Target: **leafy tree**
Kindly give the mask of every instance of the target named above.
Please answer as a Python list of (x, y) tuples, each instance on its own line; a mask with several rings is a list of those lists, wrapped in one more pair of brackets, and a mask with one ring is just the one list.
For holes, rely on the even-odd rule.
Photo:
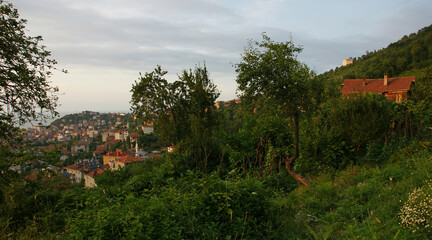
[[(185, 71), (179, 76), (179, 80), (169, 84), (164, 77), (166, 73), (159, 65), (154, 71), (140, 76), (139, 80), (132, 87), (132, 93), (131, 108), (134, 114), (143, 120), (155, 123), (155, 131), (158, 136), (162, 140), (169, 144), (186, 146), (187, 150), (191, 150), (195, 156), (196, 163), (196, 168), (206, 169), (211, 150), (210, 137), (212, 129), (215, 127), (215, 101), (219, 95), (217, 88), (209, 77), (206, 67), (197, 67), (193, 70)], [(202, 165), (198, 166), (198, 160), (203, 160)]]
[(32, 120), (38, 119), (42, 121), (46, 118), (46, 114), (49, 113), (53, 116), (59, 114), (55, 111), (58, 89), (50, 85), (48, 78), (52, 75), (51, 70), (55, 68), (56, 61), (50, 58), (50, 53), (41, 43), (43, 39), (39, 36), (34, 37), (26, 35), (25, 28), (26, 20), (19, 17), (18, 10), (14, 8), (12, 4), (0, 0), (0, 97), (0, 133), (2, 140), (10, 139), (13, 135), (15, 122), (22, 123)]
[(307, 186), (309, 185), (307, 179), (294, 171), (293, 164), (299, 155), (299, 120), (300, 116), (303, 112), (307, 113), (318, 99), (314, 97), (313, 92), (320, 86), (313, 81), (314, 75), (306, 65), (297, 60), (297, 55), (302, 49), (294, 45), (292, 41), (277, 43), (273, 42), (267, 35), (263, 34), (263, 42), (250, 41), (248, 46), (242, 56), (242, 60), (236, 66), (238, 89), (242, 94), (243, 99), (256, 103), (260, 99), (264, 102), (271, 102), (280, 107), (283, 115), (289, 117), (291, 120), (293, 132), (293, 153), (291, 156), (287, 153), (284, 159), (286, 167), (291, 176), (301, 183)]
[(220, 93), (210, 78), (206, 67), (203, 68), (195, 68), (193, 72), (192, 70), (187, 71), (185, 70), (180, 78), (180, 80), (186, 84), (187, 90), (187, 98), (188, 110), (187, 108), (188, 119), (190, 123), (190, 133), (188, 138), (189, 142), (193, 148), (194, 157), (196, 161), (196, 166), (206, 171), (208, 166), (211, 154), (215, 151), (211, 136), (214, 129), (217, 124), (218, 117), (217, 117), (215, 109), (215, 102)]
[(131, 109), (135, 115), (145, 121), (155, 122), (155, 130), (162, 139), (171, 144), (175, 144), (186, 135), (184, 128), (182, 128), (181, 123), (184, 123), (186, 119), (185, 106), (186, 108), (186, 90), (183, 82), (177, 81), (173, 83), (169, 83), (163, 76), (168, 73), (162, 70), (161, 66), (157, 66), (154, 71), (140, 76), (139, 81), (134, 84), (131, 91), (132, 92)]
[(374, 93), (368, 93), (361, 95), (352, 95), (335, 103), (329, 115), (329, 119), (331, 124), (345, 139), (348, 142), (357, 149), (357, 154), (362, 144), (375, 139), (380, 139), (384, 138), (385, 134), (389, 129), (393, 115), (392, 107), (391, 105), (396, 103), (389, 102), (385, 96)]
[[(28, 149), (24, 149), (22, 140), (18, 137), (19, 130), (14, 124), (39, 119), (44, 120), (47, 112), (56, 115), (55, 111), (57, 96), (57, 88), (51, 87), (48, 79), (51, 75), (50, 69), (54, 69), (56, 61), (49, 58), (50, 54), (41, 43), (42, 37), (39, 36), (35, 37), (27, 36), (25, 30), (26, 20), (19, 17), (18, 10), (14, 8), (12, 4), (0, 0), (0, 157), (1, 155), (0, 171), (2, 176), (0, 180), (0, 198), (3, 198), (3, 189), (7, 186), (12, 186), (8, 182), (21, 180), (22, 176), (12, 169), (19, 169), (23, 173), (25, 169), (35, 158), (36, 154)], [(46, 155), (44, 160), (49, 159)]]
[[(423, 132), (431, 134), (430, 128), (432, 125), (432, 77), (431, 75), (432, 67), (428, 68), (424, 77), (417, 78), (412, 92), (412, 99), (415, 104), (412, 104), (412, 108), (415, 118), (417, 126), (418, 131), (417, 136), (420, 140), (424, 134)], [(427, 129), (429, 131), (423, 131)]]

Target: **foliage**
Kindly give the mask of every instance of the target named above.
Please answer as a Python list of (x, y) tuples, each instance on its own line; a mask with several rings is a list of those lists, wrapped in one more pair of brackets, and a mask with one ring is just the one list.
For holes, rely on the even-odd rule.
[(319, 84), (313, 84), (312, 73), (306, 65), (297, 60), (297, 53), (301, 53), (301, 48), (295, 46), (292, 41), (277, 43), (273, 42), (267, 35), (263, 34), (263, 39), (262, 43), (250, 41), (248, 46), (242, 56), (242, 61), (236, 67), (238, 88), (242, 95), (242, 99), (251, 101), (260, 99), (269, 100), (281, 106), (290, 117), (301, 110), (306, 111), (312, 106), (312, 102), (318, 100), (313, 97), (315, 87), (319, 87)]
[(336, 80), (340, 83), (342, 83), (343, 79), (362, 78), (382, 78), (383, 74), (387, 73), (391, 76), (400, 76), (416, 75), (417, 77), (421, 77), (427, 74), (428, 70), (432, 65), (432, 25), (431, 25), (421, 29), (417, 32), (404, 37), (398, 41), (390, 44), (386, 48), (372, 51), (368, 51), (360, 57), (353, 59), (355, 63), (342, 67), (338, 67), (335, 69), (322, 74), (323, 78), (333, 81)]
[(355, 95), (348, 97), (336, 102), (333, 106), (332, 110), (329, 115), (330, 122), (333, 128), (339, 132), (343, 136), (344, 140), (359, 150), (361, 145), (374, 139), (383, 139), (390, 126), (392, 118), (392, 110), (391, 103), (382, 95), (371, 93), (367, 93), (362, 95)]
[(248, 46), (242, 56), (242, 60), (236, 66), (238, 89), (242, 94), (242, 100), (254, 103), (256, 108), (256, 106), (268, 104), (279, 107), (283, 117), (291, 119), (293, 131), (293, 153), (290, 157), (285, 151), (284, 162), (287, 169), (292, 176), (304, 185), (308, 185), (307, 180), (293, 170), (293, 164), (299, 155), (299, 117), (302, 112), (309, 112), (319, 101), (319, 93), (320, 85), (314, 82), (313, 74), (306, 65), (297, 60), (297, 55), (302, 49), (295, 46), (292, 41), (277, 43), (273, 42), (267, 35), (263, 34), (263, 39), (262, 43), (250, 41)]
[(179, 80), (169, 84), (164, 77), (166, 73), (159, 65), (153, 72), (144, 74), (132, 87), (132, 106), (131, 108), (135, 115), (145, 121), (154, 122), (156, 133), (161, 140), (174, 145), (180, 150), (193, 152), (195, 163), (195, 168), (206, 171), (211, 161), (211, 155), (216, 151), (212, 144), (211, 135), (217, 124), (217, 119), (215, 109), (215, 101), (220, 94), (210, 78), (206, 67), (197, 67), (193, 70), (185, 71), (179, 76)]
[(51, 70), (55, 68), (56, 61), (50, 58), (50, 53), (41, 43), (43, 39), (39, 36), (34, 37), (26, 35), (25, 28), (26, 20), (19, 17), (18, 10), (14, 8), (11, 3), (6, 3), (2, 0), (0, 2), (0, 59), (0, 84), (2, 89), (0, 93), (0, 132), (3, 141), (12, 136), (14, 122), (23, 123), (32, 120), (38, 120), (43, 121), (46, 117), (45, 113), (50, 113), (53, 117), (59, 114), (54, 110), (57, 105), (57, 95), (58, 89), (50, 85), (48, 78), (52, 75)]
[(400, 211), (400, 216), (402, 226), (412, 230), (414, 232), (418, 231), (425, 232), (428, 234), (432, 233), (431, 229), (432, 203), (431, 195), (432, 191), (432, 184), (430, 180), (426, 181), (425, 185), (421, 187), (416, 189), (410, 194), (408, 199), (403, 206)]

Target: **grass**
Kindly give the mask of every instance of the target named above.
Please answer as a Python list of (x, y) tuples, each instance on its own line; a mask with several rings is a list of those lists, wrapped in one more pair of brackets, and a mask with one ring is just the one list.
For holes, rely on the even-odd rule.
[(312, 179), (313, 185), (308, 189), (303, 187), (299, 188), (284, 197), (290, 200), (284, 200), (281, 207), (290, 209), (284, 213), (289, 213), (291, 218), (299, 222), (298, 229), (293, 235), (299, 235), (303, 234), (310, 239), (424, 239), (423, 233), (413, 232), (409, 229), (403, 228), (400, 224), (399, 214), (403, 205), (408, 199), (409, 193), (423, 185), (425, 181), (431, 179), (432, 173), (432, 155), (429, 149), (429, 144), (419, 143), (401, 150), (390, 159), (392, 160), (381, 166), (368, 165), (364, 166), (355, 166), (345, 170), (337, 172), (334, 177), (330, 179), (327, 173)]

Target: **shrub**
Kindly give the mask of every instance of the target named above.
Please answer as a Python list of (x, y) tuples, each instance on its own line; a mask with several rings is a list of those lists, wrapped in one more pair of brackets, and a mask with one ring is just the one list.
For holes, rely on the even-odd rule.
[(414, 232), (418, 231), (423, 232), (430, 235), (432, 234), (432, 196), (431, 198), (432, 190), (432, 181), (428, 180), (424, 186), (416, 189), (411, 193), (409, 195), (409, 199), (405, 203), (401, 209), (399, 216), (401, 221), (400, 224), (404, 227), (410, 229)]

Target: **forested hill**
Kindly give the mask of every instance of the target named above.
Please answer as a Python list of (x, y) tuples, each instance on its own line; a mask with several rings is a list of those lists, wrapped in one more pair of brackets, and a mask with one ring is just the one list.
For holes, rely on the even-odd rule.
[(432, 25), (421, 29), (417, 32), (404, 37), (395, 43), (391, 43), (388, 47), (377, 51), (367, 52), (363, 56), (354, 58), (353, 60), (353, 64), (343, 67), (338, 67), (322, 74), (321, 77), (335, 81), (343, 82), (343, 79), (362, 78), (382, 78), (384, 73), (388, 73), (390, 77), (413, 75), (419, 77), (423, 77), (426, 73), (428, 68), (432, 67)]

